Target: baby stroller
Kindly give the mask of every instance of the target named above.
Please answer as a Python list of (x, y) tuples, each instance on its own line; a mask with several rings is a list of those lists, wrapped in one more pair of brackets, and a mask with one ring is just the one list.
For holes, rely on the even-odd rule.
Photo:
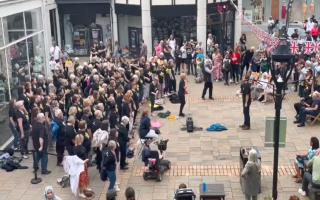
[(188, 188), (184, 188), (182, 189), (178, 189), (175, 194), (174, 199), (175, 200), (195, 200), (196, 196), (193, 191), (193, 190)]
[[(167, 160), (161, 159), (160, 158), (158, 151), (154, 151), (150, 150), (149, 152), (142, 153), (148, 155), (144, 158), (144, 162), (147, 162), (148, 170), (148, 171), (143, 173), (143, 176), (144, 180), (152, 179), (156, 179), (158, 181), (162, 181), (162, 179), (163, 173), (171, 168), (171, 162)], [(159, 140), (161, 141), (157, 143), (159, 151), (161, 152), (161, 155), (167, 148), (167, 144), (168, 140)]]

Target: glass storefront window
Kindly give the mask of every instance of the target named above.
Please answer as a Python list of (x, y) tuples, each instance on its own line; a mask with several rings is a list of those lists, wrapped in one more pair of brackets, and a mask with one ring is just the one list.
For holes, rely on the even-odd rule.
[(40, 74), (44, 74), (44, 48), (43, 43), (44, 45), (43, 38), (43, 34), (39, 34), (27, 39), (28, 45), (28, 49), (30, 64), (30, 69), (33, 77), (37, 77)]
[(0, 50), (0, 104), (4, 102), (9, 100), (9, 89), (8, 84), (7, 69), (6, 65), (5, 50), (3, 49), (4, 50)]
[(4, 40), (3, 35), (2, 22), (2, 18), (0, 18), (0, 47), (4, 45), (4, 41), (3, 38)]
[(4, 24), (5, 32), (5, 36), (4, 34), (5, 39), (5, 43), (7, 44), (14, 41), (19, 39), (25, 36), (25, 31), (24, 24), (23, 13), (19, 13), (12, 15), (2, 18)]
[(29, 75), (30, 70), (28, 66), (28, 62), (27, 49), (26, 40), (24, 40), (7, 48), (6, 50), (8, 59), (8, 66), (10, 82), (11, 90), (11, 94), (12, 98), (17, 98), (17, 90), (19, 85), (23, 85), (26, 82), (30, 80), (30, 73)]
[(28, 35), (41, 30), (42, 28), (42, 20), (40, 7), (36, 9), (29, 11), (27, 11), (23, 14), (25, 14), (26, 27), (27, 31), (27, 35)]

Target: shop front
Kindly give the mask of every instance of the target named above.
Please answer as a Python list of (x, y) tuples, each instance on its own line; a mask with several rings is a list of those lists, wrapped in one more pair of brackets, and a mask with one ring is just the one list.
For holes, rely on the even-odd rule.
[(184, 41), (195, 40), (197, 39), (197, 11), (196, 5), (177, 5), (173, 6), (151, 6), (152, 24), (152, 35), (153, 45), (157, 44), (161, 40), (167, 40), (171, 34), (175, 37), (177, 45), (181, 46)]
[(42, 1), (29, 1), (21, 2), (14, 4), (4, 4), (0, 5), (0, 103), (6, 102), (13, 98), (17, 98), (17, 92), (18, 86), (23, 84), (28, 81), (33, 77), (37, 77), (40, 75), (47, 75), (46, 62), (46, 50), (45, 33), (42, 19), (44, 15), (43, 11), (44, 5), (41, 4)]
[(207, 9), (207, 34), (211, 33), (216, 39), (216, 43), (220, 44), (221, 48), (224, 50), (226, 50), (234, 47), (235, 31), (235, 12), (236, 14), (234, 7), (231, 6), (229, 2), (225, 2), (223, 3), (216, 3), (208, 4)]
[(134, 57), (139, 56), (140, 52), (141, 43), (143, 39), (142, 36), (142, 26), (141, 9), (140, 5), (132, 5), (116, 4), (115, 7), (115, 11), (117, 15), (118, 27), (118, 34), (119, 41), (118, 41), (120, 46), (124, 51), (124, 55), (130, 56)]
[(62, 45), (69, 54), (77, 56), (86, 56), (90, 54), (90, 49), (94, 43), (98, 43), (101, 41), (106, 45), (107, 41), (112, 37), (111, 23), (110, 12), (110, 3), (107, 1), (79, 1), (75, 3), (74, 1), (57, 0), (58, 5), (60, 18), (60, 22), (62, 33)]

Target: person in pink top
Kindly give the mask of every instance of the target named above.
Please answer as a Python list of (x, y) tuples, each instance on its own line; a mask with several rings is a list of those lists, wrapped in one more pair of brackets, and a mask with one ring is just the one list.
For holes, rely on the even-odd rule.
[(231, 57), (232, 73), (233, 82), (237, 84), (239, 81), (240, 71), (241, 55), (240, 47), (238, 47), (234, 50), (236, 51), (232, 53)]
[(214, 78), (217, 82), (218, 81), (222, 80), (222, 64), (223, 58), (221, 54), (219, 49), (218, 48), (216, 52), (215, 52), (213, 72), (214, 74)]
[(313, 37), (314, 41), (317, 41), (319, 34), (319, 28), (317, 23), (315, 23), (313, 28), (311, 30), (311, 36)]
[(159, 57), (162, 52), (163, 54), (163, 43), (164, 43), (162, 39), (158, 45), (157, 45), (155, 49), (156, 53), (156, 56)]

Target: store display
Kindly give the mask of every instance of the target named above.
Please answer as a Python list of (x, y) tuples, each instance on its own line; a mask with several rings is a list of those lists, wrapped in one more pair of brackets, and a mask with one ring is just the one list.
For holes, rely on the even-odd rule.
[(196, 40), (196, 16), (180, 16), (182, 17), (162, 18), (153, 18), (152, 21), (152, 28), (153, 26), (152, 32), (153, 40), (159, 41), (165, 39), (169, 38), (169, 37), (172, 33), (175, 37), (178, 45), (181, 45), (183, 41), (192, 39)]
[(83, 26), (76, 26), (73, 35), (73, 43), (74, 53), (77, 55), (88, 55), (89, 42), (89, 29)]

